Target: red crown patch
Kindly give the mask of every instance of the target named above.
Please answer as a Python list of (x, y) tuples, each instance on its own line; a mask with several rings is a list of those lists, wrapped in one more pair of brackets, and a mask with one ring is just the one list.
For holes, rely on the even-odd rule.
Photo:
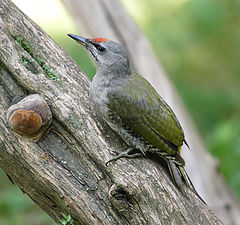
[(109, 39), (105, 38), (94, 38), (93, 41), (96, 42), (108, 42)]

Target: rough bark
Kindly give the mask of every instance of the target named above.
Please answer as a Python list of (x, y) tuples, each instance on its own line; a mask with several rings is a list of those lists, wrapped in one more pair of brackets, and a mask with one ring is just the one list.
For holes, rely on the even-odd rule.
[[(67, 54), (33, 22), (17, 9), (10, 0), (1, 0), (0, 5), (0, 166), (10, 178), (44, 210), (58, 222), (63, 214), (70, 214), (75, 225), (86, 224), (222, 224), (210, 210), (193, 194), (188, 189), (189, 200), (182, 196), (173, 184), (168, 174), (162, 165), (153, 160), (142, 158), (133, 160), (123, 159), (106, 167), (105, 162), (114, 156), (116, 151), (121, 151), (125, 149), (124, 144), (119, 137), (112, 133), (110, 129), (97, 119), (94, 113), (94, 109), (88, 95), (89, 80)], [(6, 120), (6, 113), (14, 96), (25, 95), (36, 93), (42, 96), (47, 102), (53, 112), (53, 122), (50, 133), (40, 142), (34, 143), (20, 137), (11, 131)]]
[(204, 144), (193, 123), (190, 116), (175, 89), (161, 67), (148, 41), (139, 29), (121, 4), (119, 0), (111, 1), (113, 0), (90, 0), (86, 1), (82, 0), (62, 0), (73, 17), (83, 36), (92, 37), (106, 37), (122, 43), (126, 46), (131, 58), (136, 71), (143, 75), (149, 81), (171, 106), (176, 113), (184, 129), (186, 137), (191, 149), (191, 152), (185, 147), (183, 153), (186, 163), (186, 168), (197, 190), (211, 208), (225, 224), (239, 224), (240, 218), (240, 207), (235, 195), (231, 191), (219, 172), (218, 167), (218, 162), (212, 157)]

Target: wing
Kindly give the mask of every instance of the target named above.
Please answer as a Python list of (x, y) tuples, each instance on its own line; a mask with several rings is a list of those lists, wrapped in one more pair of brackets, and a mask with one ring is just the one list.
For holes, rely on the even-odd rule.
[(153, 87), (143, 78), (139, 74), (135, 74), (128, 79), (121, 86), (117, 86), (109, 92), (107, 96), (109, 100), (108, 107), (119, 116), (124, 124), (128, 126), (135, 135), (139, 135), (143, 137), (145, 141), (165, 152), (172, 155), (178, 153), (184, 141), (184, 133), (175, 115), (171, 109), (163, 99), (159, 95)]

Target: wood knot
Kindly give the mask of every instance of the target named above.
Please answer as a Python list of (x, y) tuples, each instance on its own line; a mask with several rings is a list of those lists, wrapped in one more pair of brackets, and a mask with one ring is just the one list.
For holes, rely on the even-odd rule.
[(8, 109), (7, 114), (7, 120), (11, 129), (16, 133), (21, 136), (28, 139), (30, 141), (36, 142), (42, 139), (46, 136), (49, 131), (49, 129), (52, 119), (52, 114), (50, 109), (45, 100), (41, 96), (37, 94), (33, 94), (28, 96), (17, 102), (14, 102), (12, 106)]
[(121, 215), (129, 221), (129, 224), (133, 224), (131, 222), (132, 218), (136, 218), (140, 219), (138, 224), (145, 224), (147, 223), (143, 223), (143, 219), (141, 215), (142, 214), (139, 210), (138, 204), (137, 202), (139, 199), (136, 194), (133, 188), (131, 187), (125, 187), (121, 185), (113, 184), (110, 188), (108, 193), (111, 204), (114, 209)]
[(121, 186), (117, 185), (113, 184), (115, 185), (112, 185), (109, 191), (109, 194), (110, 198), (113, 198), (119, 201), (121, 201), (130, 202), (131, 200), (130, 196)]
[(124, 216), (128, 215), (129, 210), (133, 207), (133, 204), (132, 197), (123, 187), (119, 185), (113, 184), (110, 188), (108, 194), (109, 194), (109, 198), (113, 207), (120, 213), (126, 215)]

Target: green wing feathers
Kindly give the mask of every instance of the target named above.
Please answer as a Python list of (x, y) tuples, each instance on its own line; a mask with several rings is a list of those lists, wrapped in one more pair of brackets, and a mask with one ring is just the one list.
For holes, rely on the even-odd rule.
[(123, 85), (115, 87), (108, 95), (109, 101), (108, 107), (120, 117), (123, 123), (128, 125), (133, 131), (140, 135), (149, 143), (163, 151), (171, 155), (173, 155), (179, 152), (184, 140), (184, 133), (175, 115), (171, 109), (148, 82), (138, 74), (134, 74), (128, 79), (126, 81)]

